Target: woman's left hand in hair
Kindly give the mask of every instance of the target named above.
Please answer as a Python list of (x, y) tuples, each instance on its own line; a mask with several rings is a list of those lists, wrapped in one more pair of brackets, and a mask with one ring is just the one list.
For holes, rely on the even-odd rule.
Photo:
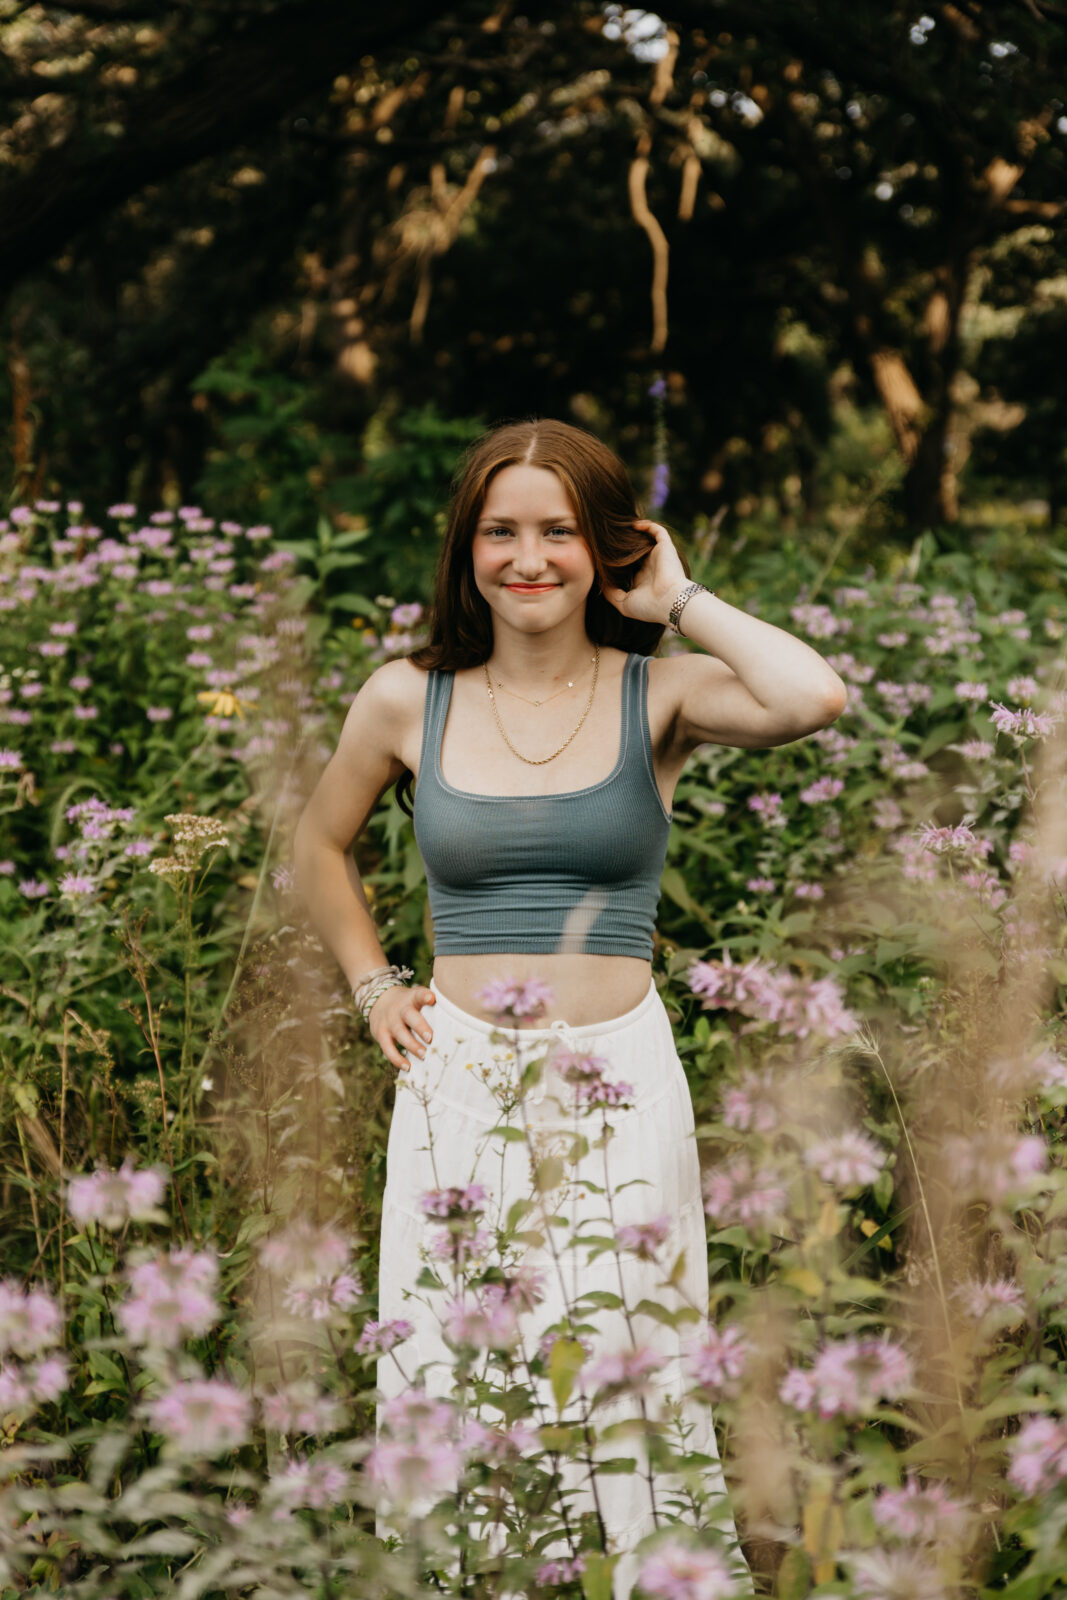
[(632, 524), (636, 529), (647, 529), (656, 542), (636, 571), (633, 586), (628, 590), (606, 585), (603, 591), (606, 598), (619, 612), (630, 619), (665, 625), (672, 605), (679, 592), (689, 582), (668, 530), (648, 519), (639, 519)]

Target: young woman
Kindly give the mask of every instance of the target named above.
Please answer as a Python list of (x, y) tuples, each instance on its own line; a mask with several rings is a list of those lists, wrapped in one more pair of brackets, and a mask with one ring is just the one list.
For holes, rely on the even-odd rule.
[[(624, 464), (589, 432), (545, 418), (498, 427), (474, 443), (456, 475), (426, 647), (376, 670), (353, 701), (336, 749), (299, 823), (297, 869), (312, 918), (361, 1001), (373, 1037), (400, 1075), (389, 1141), (381, 1243), (380, 1318), (405, 1317), (416, 1329), (401, 1351), (432, 1392), (447, 1392), (452, 1359), (440, 1333), (441, 1297), (415, 1291), (431, 1224), (420, 1202), (425, 1191), (482, 1183), (488, 1225), (532, 1193), (528, 1151), (487, 1137), (502, 1115), (491, 1084), (513, 1064), (499, 1042), (494, 979), (547, 983), (552, 997), (541, 1013), (514, 1019), (521, 1056), (550, 1062), (526, 1109), (539, 1150), (573, 1124), (573, 1092), (550, 1064), (599, 1057), (604, 1077), (630, 1086), (624, 1105), (612, 1109), (610, 1146), (579, 1164), (549, 1203), (572, 1223), (603, 1234), (604, 1196), (581, 1181), (603, 1184), (608, 1159), (616, 1226), (660, 1220), (670, 1233), (655, 1262), (607, 1251), (589, 1266), (575, 1252), (566, 1269), (544, 1252), (540, 1299), (522, 1320), (536, 1340), (566, 1312), (568, 1296), (625, 1282), (628, 1301), (708, 1307), (705, 1231), (691, 1097), (651, 971), (654, 922), (675, 786), (691, 752), (708, 742), (759, 749), (794, 741), (833, 721), (846, 705), (843, 682), (809, 645), (693, 584), (666, 528), (641, 516)], [(427, 873), (435, 946), (432, 982), (410, 984), (388, 963), (348, 850), (385, 790), (414, 786), (414, 829)], [(593, 1494), (579, 1486), (572, 1511), (593, 1508), (613, 1548), (627, 1552), (658, 1523), (654, 1489), (641, 1474), (610, 1474)], [(600, 1314), (589, 1340), (594, 1358), (650, 1344), (658, 1353), (649, 1393), (683, 1395), (679, 1330), (616, 1310)], [(691, 1407), (689, 1447), (718, 1459), (708, 1409)], [(653, 656), (666, 627), (685, 634), (698, 649), (662, 658)], [(394, 1361), (378, 1363), (383, 1397), (405, 1386)], [(686, 1266), (674, 1290), (664, 1290), (664, 1269), (685, 1248)], [(635, 1566), (624, 1558), (615, 1574), (616, 1596), (629, 1594)], [(641, 1408), (624, 1392), (615, 1415)]]

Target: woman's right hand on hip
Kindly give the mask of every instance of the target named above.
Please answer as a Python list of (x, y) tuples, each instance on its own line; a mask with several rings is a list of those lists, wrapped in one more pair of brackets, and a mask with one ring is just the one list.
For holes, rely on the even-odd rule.
[(437, 1003), (435, 993), (426, 986), (410, 987), (397, 985), (384, 991), (372, 1007), (367, 1020), (370, 1032), (390, 1062), (401, 1071), (409, 1070), (410, 1064), (401, 1054), (401, 1050), (408, 1050), (421, 1058), (432, 1038), (432, 1030), (422, 1014), (423, 1007)]

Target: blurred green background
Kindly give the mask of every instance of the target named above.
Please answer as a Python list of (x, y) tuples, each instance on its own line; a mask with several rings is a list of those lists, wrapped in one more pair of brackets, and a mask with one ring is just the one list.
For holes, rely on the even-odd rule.
[[(308, 538), (323, 516), (335, 533), (362, 531), (376, 587), (409, 596), (425, 592), (449, 478), (462, 441), (501, 419), (544, 413), (591, 426), (624, 456), (642, 496), (652, 489), (657, 426), (669, 471), (650, 503), (688, 538), (711, 526), (775, 543), (783, 530), (816, 547), (828, 532), (871, 560), (929, 528), (945, 548), (967, 548), (976, 524), (1045, 532), (1061, 525), (1067, 484), (1065, 167), (1067, 16), (1053, 4), (861, 5), (838, 0), (678, 0), (661, 15), (574, 0), (522, 10), (508, 0), (399, 0), (385, 9), (329, 0), (71, 0), (65, 7), (0, 0), (4, 134), (0, 144), (0, 273), (4, 286), (0, 466), (11, 504), (76, 491), (90, 514), (113, 501), (173, 506), (203, 499), (215, 515), (271, 524), (280, 539)], [(655, 256), (667, 278), (659, 341), (652, 291)], [(660, 418), (648, 390), (661, 372), (667, 384)]]

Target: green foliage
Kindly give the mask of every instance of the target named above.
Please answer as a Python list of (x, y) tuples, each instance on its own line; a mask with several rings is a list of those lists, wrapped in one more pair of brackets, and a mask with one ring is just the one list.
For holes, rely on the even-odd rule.
[[(372, 529), (346, 544), (326, 521), (287, 549), (189, 515), (166, 550), (134, 542), (135, 519), (115, 510), (111, 549), (40, 510), (0, 530), (5, 623), (0, 709), (7, 718), (0, 778), (0, 990), (2, 1209), (7, 1271), (63, 1288), (64, 1310), (70, 1381), (54, 1398), (5, 1331), (4, 1361), (42, 1389), (37, 1401), (8, 1410), (9, 1587), (98, 1600), (101, 1568), (124, 1593), (198, 1595), (256, 1587), (408, 1596), (461, 1591), (450, 1565), (461, 1551), (532, 1589), (561, 1464), (584, 1470), (588, 1436), (562, 1409), (582, 1404), (583, 1332), (626, 1298), (579, 1282), (574, 1326), (527, 1362), (458, 1344), (454, 1400), (538, 1429), (538, 1444), (502, 1462), (472, 1458), (458, 1495), (388, 1551), (373, 1535), (374, 1497), (361, 1465), (374, 1427), (373, 1358), (357, 1344), (378, 1306), (374, 1290), (390, 1088), (328, 955), (301, 925), (287, 859), (295, 804), (321, 766), (359, 683), (414, 631), (380, 604), (356, 629), (330, 589), (381, 585)], [(1040, 758), (1063, 711), (1061, 563), (1017, 523), (962, 555), (920, 539), (907, 557), (853, 570), (792, 540), (693, 541), (724, 597), (812, 640), (844, 677), (851, 703), (832, 728), (769, 751), (707, 746), (679, 783), (654, 967), (690, 1085), (707, 1185), (711, 1325), (651, 1294), (625, 1308), (636, 1324), (734, 1338), (738, 1373), (705, 1383), (752, 1517), (780, 1535), (760, 1585), (791, 1596), (864, 1592), (865, 1562), (899, 1567), (909, 1547), (884, 1526), (885, 1496), (915, 1478), (971, 1508), (920, 1550), (944, 1590), (1053, 1596), (1062, 1584), (1063, 1477), (1025, 1429), (1035, 1415), (1067, 1431), (1062, 1145), (1065, 1113), (1063, 863), (1040, 849), (1056, 780)], [(558, 1150), (532, 1153), (530, 1199), (512, 1207), (485, 1267), (433, 1259), (418, 1287), (431, 1296), (497, 1286), (535, 1236), (606, 1259), (624, 1250), (614, 1225), (606, 1112), (598, 1112)], [(431, 951), (420, 862), (409, 825), (387, 796), (357, 851), (389, 956), (427, 975)], [(129, 1273), (173, 1244), (217, 1258), (217, 1317), (173, 1344), (146, 1347), (128, 1334)], [(254, 1424), (233, 1448), (183, 1457), (154, 1402), (198, 1374), (254, 1396)], [(299, 1314), (312, 1241), (297, 1232), (279, 1282), (266, 1282), (259, 1244), (296, 1216), (324, 1228), (350, 1223), (347, 1281), (321, 1317)], [(171, 1174), (163, 1202), (116, 1230), (86, 1217), (67, 1180), (130, 1154)], [(667, 1431), (649, 1436), (651, 1457), (690, 1474), (651, 1550), (688, 1519), (706, 1560), (716, 1548), (707, 1466)], [(262, 1399), (279, 1387), (279, 1361), (342, 1408), (324, 1434), (266, 1424)], [(914, 1378), (841, 1406), (876, 1358), (832, 1368), (848, 1341), (884, 1338), (910, 1351)], [(553, 1196), (590, 1157), (604, 1160), (603, 1219), (579, 1245)], [(611, 1556), (583, 1524), (584, 1572), (539, 1585), (548, 1594), (609, 1594)], [(502, 1557), (477, 1533), (477, 1513), (505, 1496), (511, 1533)], [(634, 1438), (607, 1433), (606, 1476), (633, 1471)], [(335, 1485), (284, 1510), (308, 1460)], [(840, 1388), (803, 1403), (823, 1357)], [(544, 1379), (559, 1416), (536, 1414), (532, 1378)], [(505, 1151), (523, 1135), (513, 1119), (492, 1132)], [(683, 1263), (664, 1255), (661, 1289), (678, 1282)], [(999, 1283), (981, 1315), (966, 1304)], [(67, 589), (75, 562), (91, 585)]]

